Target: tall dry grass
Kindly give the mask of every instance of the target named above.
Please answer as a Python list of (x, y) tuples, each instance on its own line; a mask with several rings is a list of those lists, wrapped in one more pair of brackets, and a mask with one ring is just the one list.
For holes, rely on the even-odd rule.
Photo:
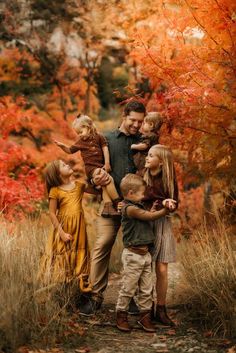
[[(68, 288), (57, 286), (41, 286), (37, 279), (39, 267), (40, 259), (44, 251), (46, 240), (51, 223), (48, 216), (42, 215), (36, 220), (27, 219), (13, 228), (0, 216), (0, 220), (0, 319), (0, 351), (3, 346), (14, 348), (35, 338), (42, 340), (53, 340), (64, 328), (64, 323), (68, 317), (67, 308), (74, 301), (77, 290), (77, 284), (73, 287)], [(93, 198), (88, 196), (84, 200), (83, 206), (85, 211), (85, 216), (90, 249), (92, 249), (94, 243), (96, 232), (96, 215), (99, 205)], [(120, 257), (122, 245), (121, 235), (118, 239), (113, 249), (110, 266), (110, 270), (117, 272), (120, 268)]]
[(236, 336), (236, 260), (235, 235), (226, 226), (217, 213), (211, 218), (211, 224), (204, 224), (194, 232), (190, 240), (185, 241), (182, 245), (180, 260), (182, 264), (182, 269), (184, 288), (182, 288), (182, 296), (184, 292), (184, 301), (190, 304), (189, 306), (191, 316), (194, 315), (196, 319), (205, 324), (215, 333), (221, 332), (225, 335)]
[(45, 244), (45, 239), (48, 229), (42, 220), (34, 221), (29, 220), (13, 231), (9, 228), (9, 224), (5, 223), (1, 218), (0, 239), (0, 324), (0, 351), (7, 348), (11, 351), (18, 346), (30, 341), (36, 337), (41, 340), (53, 339), (58, 332), (63, 329), (62, 323), (67, 314), (65, 308), (68, 301), (68, 296), (62, 287), (41, 287), (37, 280), (37, 276), (40, 260)]

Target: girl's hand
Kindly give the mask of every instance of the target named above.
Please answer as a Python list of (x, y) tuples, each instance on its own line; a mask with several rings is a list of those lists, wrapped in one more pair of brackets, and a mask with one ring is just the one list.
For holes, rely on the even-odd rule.
[(165, 208), (166, 208), (171, 212), (173, 212), (176, 208), (176, 201), (172, 199), (164, 199), (162, 203)]
[(111, 167), (110, 163), (105, 163), (103, 167), (103, 170), (104, 168), (107, 173), (111, 172)]
[(63, 230), (61, 233), (60, 231), (60, 236), (63, 241), (66, 242), (73, 240), (73, 238), (71, 234), (67, 233), (66, 234)]
[(54, 140), (54, 142), (57, 146), (61, 147), (66, 146), (64, 144), (56, 140)]

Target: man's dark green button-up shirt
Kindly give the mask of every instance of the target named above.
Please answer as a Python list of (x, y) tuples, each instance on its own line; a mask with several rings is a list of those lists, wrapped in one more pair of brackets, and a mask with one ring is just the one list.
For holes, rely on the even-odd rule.
[(121, 180), (126, 174), (131, 173), (136, 173), (136, 168), (133, 159), (134, 151), (131, 150), (131, 145), (134, 144), (139, 143), (139, 135), (126, 135), (118, 129), (111, 132), (105, 134), (106, 139), (107, 137), (109, 151), (110, 155), (110, 162), (112, 170), (110, 174), (113, 178), (118, 192), (120, 193), (120, 189), (119, 187)]

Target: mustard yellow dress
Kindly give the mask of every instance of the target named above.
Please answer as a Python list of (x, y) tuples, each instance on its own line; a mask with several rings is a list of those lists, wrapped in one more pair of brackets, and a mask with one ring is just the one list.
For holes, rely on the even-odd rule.
[(80, 285), (80, 289), (83, 291), (87, 291), (91, 290), (87, 286), (87, 280), (89, 273), (89, 253), (84, 215), (82, 207), (82, 197), (84, 192), (85, 184), (75, 181), (75, 186), (71, 191), (64, 190), (59, 187), (52, 187), (49, 194), (49, 198), (57, 200), (58, 210), (57, 217), (64, 231), (72, 235), (74, 239), (68, 242), (64, 242), (60, 237), (57, 230), (54, 228), (50, 231), (46, 246), (45, 253), (42, 258), (40, 267), (39, 278), (45, 283), (67, 283), (77, 278), (78, 278)]

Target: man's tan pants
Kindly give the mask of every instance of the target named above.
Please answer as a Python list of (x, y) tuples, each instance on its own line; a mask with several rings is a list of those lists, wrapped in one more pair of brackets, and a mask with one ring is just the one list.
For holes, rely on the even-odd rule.
[(103, 293), (107, 286), (108, 282), (109, 266), (109, 262), (112, 249), (114, 243), (116, 239), (117, 233), (120, 227), (120, 219), (110, 218), (106, 218), (98, 216), (97, 220), (96, 225), (97, 234), (94, 247), (92, 253), (90, 275), (90, 282), (92, 286), (92, 295), (98, 300), (103, 300)]

